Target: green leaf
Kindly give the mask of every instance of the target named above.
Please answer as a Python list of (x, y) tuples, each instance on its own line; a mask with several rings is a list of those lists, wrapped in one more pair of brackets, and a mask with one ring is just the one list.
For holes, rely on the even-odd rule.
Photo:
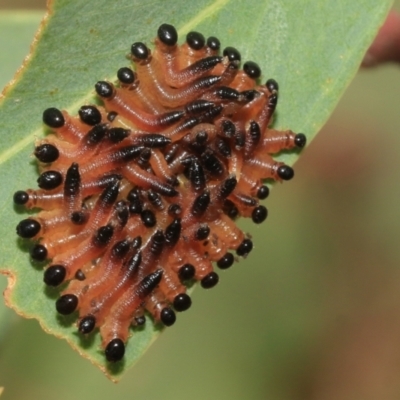
[[(13, 76), (16, 70), (21, 64), (24, 59), (29, 52), (29, 46), (33, 36), (39, 25), (42, 13), (36, 12), (5, 12), (0, 14), (0, 88), (4, 87)], [(13, 313), (2, 303), (0, 303), (0, 342), (2, 339), (13, 322)], [(1, 289), (6, 288), (2, 281)]]
[[(93, 341), (85, 342), (76, 332), (76, 326), (60, 323), (54, 308), (54, 297), (43, 289), (42, 270), (31, 265), (25, 244), (15, 236), (15, 227), (22, 216), (21, 211), (12, 207), (12, 195), (16, 190), (32, 187), (37, 175), (35, 163), (30, 161), (34, 140), (44, 134), (41, 118), (43, 109), (53, 106), (73, 112), (82, 104), (93, 101), (93, 84), (100, 79), (113, 79), (118, 68), (129, 64), (125, 57), (132, 42), (140, 40), (150, 43), (159, 25), (166, 22), (176, 25), (181, 38), (191, 29), (219, 37), (224, 46), (234, 46), (241, 51), (243, 60), (252, 59), (263, 68), (263, 81), (273, 76), (280, 84), (280, 100), (274, 127), (306, 132), (309, 142), (329, 116), (344, 90), (356, 72), (363, 56), (388, 11), (392, 1), (361, 0), (328, 2), (324, 0), (306, 0), (299, 2), (288, 0), (247, 1), (233, 0), (199, 0), (189, 3), (183, 0), (145, 2), (134, 0), (105, 1), (59, 0), (51, 3), (50, 14), (40, 33), (30, 58), (12, 86), (8, 88), (0, 105), (0, 164), (2, 180), (0, 205), (1, 219), (0, 236), (2, 240), (2, 266), (11, 277), (6, 297), (7, 303), (25, 317), (38, 319), (45, 330), (68, 341), (74, 348), (115, 380), (119, 378), (124, 369), (132, 365), (159, 333), (150, 323), (145, 330), (135, 333), (128, 346), (124, 366), (109, 371), (99, 350), (99, 334)], [(287, 163), (293, 163), (298, 155), (293, 154), (281, 156)]]

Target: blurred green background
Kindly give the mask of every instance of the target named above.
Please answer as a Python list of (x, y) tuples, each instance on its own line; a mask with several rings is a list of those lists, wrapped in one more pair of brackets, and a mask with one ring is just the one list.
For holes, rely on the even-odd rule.
[[(137, 365), (129, 371), (118, 385), (113, 384), (66, 344), (43, 332), (36, 321), (22, 320), (0, 303), (0, 318), (8, 318), (10, 329), (0, 329), (0, 386), (6, 387), (1, 399), (56, 399), (60, 400), (85, 399), (132, 398), (136, 400), (189, 399), (353, 400), (400, 399), (400, 187), (399, 183), (400, 111), (400, 72), (398, 66), (386, 66), (372, 71), (360, 71), (323, 130), (306, 150), (295, 167), (296, 177), (289, 183), (275, 187), (266, 203), (270, 211), (269, 219), (260, 227), (242, 222), (243, 228), (254, 236), (255, 249), (248, 259), (237, 264), (221, 276), (220, 285), (207, 292), (199, 288), (194, 292), (192, 311), (179, 315), (179, 321), (159, 338)], [(20, 52), (20, 58), (6, 75), (0, 76), (0, 87), (4, 86), (27, 53), (35, 26), (25, 31), (26, 47), (15, 47), (11, 38), (0, 38), (0, 65), (4, 65), (10, 50)], [(0, 1), (0, 9), (27, 5), (38, 10), (38, 22), (45, 2), (36, 0), (27, 1)], [(0, 282), (5, 288), (6, 279), (0, 276)], [(395, 6), (400, 11), (400, 0)]]

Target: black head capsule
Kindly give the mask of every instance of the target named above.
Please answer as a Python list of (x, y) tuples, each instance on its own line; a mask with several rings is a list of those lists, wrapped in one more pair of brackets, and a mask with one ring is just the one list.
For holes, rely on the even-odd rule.
[(257, 198), (261, 200), (266, 199), (269, 195), (269, 190), (268, 186), (264, 185), (261, 185), (257, 192)]
[(201, 217), (204, 213), (208, 207), (210, 203), (210, 196), (209, 192), (205, 192), (196, 197), (192, 206), (192, 210), (193, 215), (197, 217)]
[(176, 320), (176, 316), (174, 311), (169, 307), (164, 307), (166, 308), (163, 308), (160, 314), (160, 318), (162, 323), (166, 326), (168, 327), (173, 325), (174, 324)]
[(46, 143), (36, 147), (34, 153), (35, 157), (40, 161), (44, 163), (49, 163), (53, 162), (57, 160), (59, 156), (59, 151), (55, 146), (51, 144)]
[(78, 269), (75, 274), (74, 276), (76, 280), (83, 281), (87, 278), (86, 277), (82, 270), (80, 269)]
[(265, 206), (261, 205), (260, 205), (256, 207), (255, 207), (252, 212), (252, 219), (254, 223), (259, 224), (261, 223), (267, 218), (268, 212)]
[(223, 56), (224, 56), (228, 57), (229, 61), (236, 61), (240, 62), (241, 60), (241, 55), (239, 51), (236, 48), (232, 47), (226, 47), (223, 51)]
[(51, 128), (60, 128), (65, 125), (65, 120), (63, 115), (62, 113), (59, 109), (55, 108), (47, 108), (43, 113), (42, 119), (45, 124)]
[(261, 70), (258, 64), (252, 61), (248, 61), (243, 65), (243, 69), (246, 74), (247, 75), (251, 78), (254, 79), (258, 79), (261, 75)]
[(131, 214), (139, 214), (143, 211), (143, 207), (142, 203), (138, 201), (139, 202), (136, 202), (130, 203), (128, 207), (130, 215)]
[(186, 263), (179, 269), (178, 274), (179, 279), (183, 282), (186, 281), (193, 279), (195, 275), (195, 268), (192, 264)]
[(77, 225), (81, 225), (85, 224), (88, 220), (89, 216), (89, 213), (84, 211), (75, 211), (71, 213), (70, 219), (73, 224)]
[(20, 221), (16, 228), (16, 231), (19, 236), (23, 238), (32, 238), (36, 236), (40, 231), (41, 227), (40, 223), (33, 219), (30, 218)]
[(201, 225), (198, 229), (195, 234), (195, 240), (201, 241), (207, 239), (210, 233), (210, 229), (208, 225), (206, 224), (201, 224)]
[(218, 260), (217, 263), (218, 268), (223, 269), (227, 269), (231, 267), (233, 265), (234, 261), (234, 257), (232, 253), (227, 252), (227, 253)]
[(114, 88), (112, 84), (108, 82), (104, 81), (100, 81), (95, 84), (95, 90), (96, 92), (101, 98), (110, 99), (114, 96)]
[(279, 86), (276, 80), (272, 79), (268, 79), (265, 85), (271, 93), (278, 92), (279, 90)]
[(175, 203), (173, 204), (171, 204), (168, 208), (168, 215), (172, 216), (170, 217), (175, 217), (180, 215), (182, 213), (182, 209), (180, 205)]
[(113, 122), (114, 120), (118, 115), (118, 113), (114, 111), (112, 111), (107, 114), (107, 119), (109, 122)]
[(302, 133), (299, 133), (295, 135), (294, 144), (295, 142), (296, 147), (301, 148), (305, 147), (305, 146), (307, 142), (306, 136)]
[(33, 260), (41, 262), (42, 261), (46, 260), (48, 253), (46, 247), (40, 244), (36, 244), (32, 249), (31, 248), (30, 255)]
[(203, 277), (201, 281), (201, 285), (204, 289), (208, 289), (213, 287), (216, 286), (219, 280), (219, 278), (218, 274), (214, 272), (211, 272), (204, 277)]
[(251, 240), (249, 239), (244, 239), (242, 243), (240, 244), (236, 250), (236, 254), (239, 256), (243, 256), (244, 257), (248, 255), (251, 251), (253, 248), (253, 244)]
[(120, 361), (124, 357), (125, 351), (125, 345), (124, 343), (121, 339), (118, 338), (111, 340), (107, 345), (105, 349), (105, 354), (107, 361), (112, 362), (116, 362)]
[(176, 30), (174, 26), (169, 24), (163, 24), (158, 28), (157, 35), (160, 41), (164, 44), (168, 46), (172, 46), (176, 45), (178, 39), (178, 35)]
[(96, 318), (92, 315), (87, 315), (80, 320), (78, 327), (79, 332), (80, 332), (83, 334), (88, 334), (94, 330), (96, 323)]
[(101, 114), (97, 107), (91, 105), (87, 105), (81, 107), (78, 112), (80, 117), (81, 121), (88, 125), (93, 126), (99, 124), (101, 121)]
[(50, 286), (55, 286), (53, 287), (60, 285), (64, 280), (66, 276), (66, 268), (62, 265), (52, 265), (45, 270), (43, 279), (44, 283)]
[(56, 301), (56, 309), (60, 314), (64, 315), (68, 315), (74, 312), (76, 309), (78, 305), (78, 297), (72, 294), (66, 294), (62, 296)]
[(99, 228), (93, 238), (93, 244), (97, 247), (105, 247), (110, 241), (112, 237), (114, 232), (114, 228), (110, 225), (106, 225)]
[(180, 218), (176, 218), (166, 227), (165, 232), (165, 239), (167, 246), (174, 246), (178, 241), (180, 237), (181, 231), (181, 222)]
[(120, 142), (127, 137), (128, 137), (131, 131), (127, 129), (125, 129), (121, 127), (113, 127), (115, 128), (110, 128), (106, 133), (106, 135), (107, 139), (111, 141), (113, 143), (118, 143)]
[(131, 69), (127, 67), (121, 67), (117, 72), (117, 77), (118, 79), (122, 84), (129, 85), (133, 84), (135, 80), (135, 74), (132, 69)]
[(145, 44), (141, 42), (134, 42), (131, 47), (131, 51), (132, 57), (134, 61), (143, 61), (148, 59), (150, 55), (150, 51), (149, 50)]
[(291, 167), (286, 165), (281, 165), (283, 166), (278, 167), (277, 172), (278, 176), (283, 180), (291, 180), (294, 176), (294, 171)]
[(61, 173), (57, 171), (55, 171), (49, 170), (42, 173), (37, 180), (38, 186), (42, 189), (47, 190), (51, 190), (56, 188), (61, 185), (63, 181), (63, 177)]
[(141, 326), (145, 325), (146, 321), (146, 317), (143, 315), (139, 316), (138, 316), (134, 318), (135, 325), (137, 326)]
[(157, 222), (155, 214), (150, 210), (146, 209), (147, 210), (143, 210), (140, 215), (142, 221), (145, 226), (145, 227), (150, 228), (155, 226)]
[(205, 39), (203, 35), (201, 33), (192, 31), (187, 34), (186, 39), (188, 46), (194, 50), (198, 50), (202, 49), (205, 45)]
[(23, 191), (16, 191), (13, 196), (13, 200), (16, 205), (23, 205), (27, 203), (29, 199), (29, 195), (27, 192)]
[(176, 311), (181, 312), (188, 310), (191, 306), (192, 302), (190, 296), (189, 296), (185, 293), (181, 293), (176, 296), (175, 297), (173, 301), (173, 306)]
[(220, 40), (217, 38), (213, 36), (210, 36), (207, 40), (207, 45), (211, 50), (218, 51), (220, 48)]

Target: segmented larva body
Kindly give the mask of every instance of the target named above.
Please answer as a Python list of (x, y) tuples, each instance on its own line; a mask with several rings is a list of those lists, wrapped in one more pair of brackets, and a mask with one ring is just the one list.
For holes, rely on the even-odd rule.
[(177, 32), (173, 26), (164, 23), (159, 29), (153, 52), (140, 41), (131, 46), (131, 58), (135, 68), (120, 68), (116, 84), (100, 80), (94, 87), (104, 106), (85, 105), (76, 117), (52, 107), (43, 112), (43, 121), (53, 131), (37, 144), (34, 153), (40, 164), (39, 189), (15, 192), (14, 203), (42, 209), (37, 215), (21, 221), (17, 227), (17, 235), (36, 241), (30, 253), (33, 260), (48, 262), (44, 272), (45, 285), (58, 286), (68, 282), (56, 303), (57, 312), (64, 315), (78, 312), (78, 330), (85, 335), (99, 328), (107, 361), (114, 362), (123, 358), (131, 327), (144, 324), (146, 313), (151, 315), (155, 322), (170, 326), (176, 321), (175, 311), (186, 311), (192, 304), (185, 285), (188, 281), (200, 281), (202, 287), (211, 288), (219, 282), (215, 268), (228, 269), (236, 259), (232, 252), (243, 258), (253, 249), (252, 241), (235, 225), (237, 216), (251, 217), (257, 225), (267, 218), (267, 209), (258, 202), (268, 196), (268, 187), (262, 183), (266, 179), (279, 181), (293, 178), (292, 168), (273, 159), (273, 154), (306, 145), (305, 135), (268, 128), (278, 100), (278, 84), (270, 78), (265, 85), (257, 84), (262, 72), (256, 63), (248, 61), (239, 69), (241, 55), (235, 48), (228, 47), (219, 55), (220, 42), (214, 37), (206, 39), (199, 33), (190, 31), (184, 44), (177, 45)]

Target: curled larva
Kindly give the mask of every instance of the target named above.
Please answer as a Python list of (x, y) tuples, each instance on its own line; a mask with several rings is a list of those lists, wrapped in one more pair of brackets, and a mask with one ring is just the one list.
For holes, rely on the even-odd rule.
[(206, 39), (199, 32), (189, 32), (183, 45), (177, 45), (178, 36), (174, 26), (164, 24), (159, 27), (153, 51), (140, 41), (131, 46), (132, 69), (125, 66), (117, 71), (118, 82), (98, 81), (94, 88), (103, 106), (83, 105), (75, 117), (56, 108), (45, 109), (42, 120), (53, 132), (37, 143), (34, 152), (40, 167), (37, 189), (15, 192), (14, 204), (41, 209), (38, 214), (23, 220), (17, 225), (17, 235), (35, 241), (29, 255), (35, 261), (47, 261), (43, 279), (46, 285), (64, 287), (56, 303), (58, 313), (65, 315), (77, 312), (77, 328), (83, 336), (99, 329), (106, 359), (112, 363), (123, 358), (131, 327), (145, 324), (146, 314), (151, 316), (156, 324), (172, 325), (176, 318), (175, 312), (186, 311), (192, 304), (185, 285), (198, 280), (203, 288), (215, 287), (219, 279), (216, 269), (228, 269), (240, 257), (247, 257), (254, 244), (235, 224), (237, 216), (250, 217), (258, 225), (267, 218), (267, 208), (259, 202), (268, 196), (269, 188), (263, 183), (266, 179), (279, 181), (292, 179), (294, 173), (292, 168), (273, 158), (278, 152), (306, 146), (305, 134), (269, 129), (278, 98), (278, 83), (271, 78), (259, 85), (261, 70), (254, 61), (246, 61), (240, 70), (241, 55), (237, 49), (228, 46), (220, 53), (220, 41), (214, 37)]

